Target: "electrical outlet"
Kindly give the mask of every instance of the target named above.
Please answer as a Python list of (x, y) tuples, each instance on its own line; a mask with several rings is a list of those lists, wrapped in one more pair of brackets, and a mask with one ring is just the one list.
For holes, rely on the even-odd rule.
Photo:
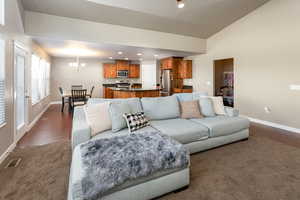
[(271, 113), (271, 109), (268, 107), (264, 107), (264, 109), (267, 114)]

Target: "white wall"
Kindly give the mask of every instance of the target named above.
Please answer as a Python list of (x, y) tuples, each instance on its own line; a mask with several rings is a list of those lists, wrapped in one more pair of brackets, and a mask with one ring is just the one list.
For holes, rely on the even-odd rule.
[(156, 87), (157, 79), (157, 61), (155, 60), (153, 61), (142, 61), (141, 64), (142, 83), (143, 88), (151, 88)]
[[(194, 65), (193, 70), (193, 85), (196, 90), (207, 91), (211, 94), (213, 93), (213, 85), (208, 85), (207, 82), (213, 83), (213, 63), (214, 59), (234, 58), (235, 80), (235, 99), (236, 107), (240, 110), (242, 114), (250, 117), (298, 128), (300, 128), (300, 91), (292, 91), (288, 89), (291, 84), (300, 84), (300, 61), (299, 57), (300, 41), (300, 28), (299, 21), (300, 17), (299, 6), (299, 0), (272, 0), (263, 6), (223, 30), (207, 40), (207, 54), (193, 57)], [(267, 106), (271, 109), (271, 113), (267, 114), (263, 108)]]
[[(14, 136), (14, 127), (15, 119), (14, 111), (15, 113), (14, 104), (14, 42), (17, 42), (23, 46), (27, 50), (28, 54), (28, 69), (26, 70), (30, 72), (30, 54), (33, 52), (35, 52), (43, 57), (45, 56), (47, 60), (47, 55), (37, 45), (33, 43), (31, 39), (24, 35), (23, 22), (22, 15), (23, 9), (21, 5), (18, 0), (5, 0), (5, 26), (0, 26), (0, 38), (5, 40), (6, 45), (5, 60), (5, 83), (6, 91), (5, 89), (6, 121), (6, 125), (0, 128), (0, 163), (4, 157), (4, 152), (11, 149), (15, 145)], [(50, 98), (46, 98), (45, 100), (34, 106), (29, 105), (28, 112), (29, 110), (29, 122), (31, 122), (45, 107), (49, 102)], [(29, 84), (30, 82), (30, 76), (29, 78)]]
[(93, 97), (102, 97), (103, 89), (102, 84), (104, 83), (103, 72), (103, 67), (102, 62), (98, 59), (80, 59), (80, 63), (81, 62), (87, 63), (85, 68), (80, 67), (78, 72), (77, 68), (71, 67), (69, 65), (70, 62), (74, 62), (75, 60), (71, 58), (52, 58), (51, 79), (51, 101), (61, 101), (61, 99), (58, 88), (61, 87), (65, 90), (71, 90), (71, 85), (83, 85), (89, 92), (93, 85), (95, 88), (93, 93)]
[(129, 46), (164, 49), (182, 51), (201, 53), (205, 52), (206, 48), (206, 40), (198, 38), (161, 32), (115, 25), (99, 23), (76, 19), (56, 16), (33, 12), (25, 11), (25, 32), (29, 35), (50, 38), (54, 38), (62, 40), (72, 40), (99, 43), (106, 43)]

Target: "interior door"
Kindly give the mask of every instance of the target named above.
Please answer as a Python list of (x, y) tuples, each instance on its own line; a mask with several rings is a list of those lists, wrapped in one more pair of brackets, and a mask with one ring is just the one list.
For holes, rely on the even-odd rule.
[(15, 138), (17, 142), (26, 132), (27, 126), (27, 100), (26, 96), (27, 91), (26, 82), (26, 66), (27, 62), (26, 55), (27, 54), (25, 50), (16, 45), (15, 48), (15, 65), (14, 63), (15, 68), (14, 72), (15, 76), (15, 86), (14, 90), (15, 106), (15, 118), (16, 134)]

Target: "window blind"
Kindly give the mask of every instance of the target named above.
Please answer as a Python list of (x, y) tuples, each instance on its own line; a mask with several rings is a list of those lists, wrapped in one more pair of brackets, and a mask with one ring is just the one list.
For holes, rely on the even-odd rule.
[(50, 63), (44, 60), (33, 54), (32, 57), (31, 77), (32, 84), (31, 82), (32, 88), (31, 86), (32, 98), (32, 104), (36, 104), (37, 103), (44, 98), (50, 95)]
[(4, 70), (5, 64), (5, 45), (3, 40), (0, 40), (0, 125), (4, 123), (5, 123), (5, 68)]
[(0, 0), (0, 25), (5, 25), (5, 0)]

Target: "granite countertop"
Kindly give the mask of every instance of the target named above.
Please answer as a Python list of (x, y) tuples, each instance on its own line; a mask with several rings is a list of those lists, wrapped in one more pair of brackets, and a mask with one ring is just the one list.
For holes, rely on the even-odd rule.
[(122, 91), (131, 92), (146, 91), (157, 91), (162, 89), (154, 88), (127, 88), (129, 89), (125, 88), (114, 88), (111, 90), (118, 91)]

